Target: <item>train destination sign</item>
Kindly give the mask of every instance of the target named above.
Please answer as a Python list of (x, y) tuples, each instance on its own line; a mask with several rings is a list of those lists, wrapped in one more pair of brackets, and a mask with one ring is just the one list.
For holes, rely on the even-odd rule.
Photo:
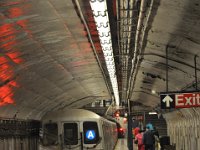
[(161, 109), (179, 108), (185, 108), (196, 107), (200, 107), (200, 92), (196, 92), (192, 93), (166, 93), (160, 94), (161, 105)]
[(96, 138), (96, 134), (94, 130), (89, 130), (86, 132), (86, 136), (87, 140), (94, 140)]

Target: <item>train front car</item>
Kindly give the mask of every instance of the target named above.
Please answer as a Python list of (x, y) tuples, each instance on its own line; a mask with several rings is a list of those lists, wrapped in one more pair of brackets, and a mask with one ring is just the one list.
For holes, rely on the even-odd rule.
[(70, 150), (68, 149), (79, 150), (89, 149), (100, 150), (110, 150), (114, 149), (114, 147), (117, 141), (117, 133), (116, 124), (103, 118), (100, 116), (90, 111), (81, 109), (67, 109), (69, 110), (51, 112), (42, 118), (42, 126), (41, 141), (40, 150)]

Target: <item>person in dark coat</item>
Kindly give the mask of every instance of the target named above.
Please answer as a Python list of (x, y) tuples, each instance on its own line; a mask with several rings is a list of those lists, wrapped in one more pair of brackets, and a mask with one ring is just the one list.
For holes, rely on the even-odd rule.
[(145, 150), (155, 150), (154, 146), (155, 142), (155, 138), (153, 133), (147, 125), (145, 133), (143, 135), (143, 143), (145, 146)]
[(158, 130), (157, 130), (155, 126), (153, 131), (152, 131), (154, 135), (155, 139), (155, 150), (159, 150), (160, 148), (159, 134)]
[(155, 126), (153, 132), (154, 136), (157, 136), (159, 139), (159, 133), (157, 129), (156, 128)]

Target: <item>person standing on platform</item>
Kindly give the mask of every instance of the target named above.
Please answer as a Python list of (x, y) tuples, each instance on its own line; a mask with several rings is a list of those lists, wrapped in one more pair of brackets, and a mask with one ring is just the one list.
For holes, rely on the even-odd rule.
[(145, 134), (144, 132), (143, 137), (143, 143), (145, 146), (145, 150), (155, 150), (154, 143), (155, 145), (155, 138), (153, 133), (150, 129), (148, 125), (146, 128)]
[(139, 127), (136, 127), (136, 129), (135, 127), (133, 131), (134, 137), (139, 133), (140, 128)]
[(159, 133), (157, 129), (156, 128), (155, 126), (153, 131), (152, 131), (155, 138), (155, 150), (159, 150), (160, 148), (159, 135)]
[(138, 150), (145, 150), (145, 147), (143, 143), (143, 131), (141, 130), (139, 130), (139, 132), (135, 137), (135, 142), (134, 143), (138, 145)]

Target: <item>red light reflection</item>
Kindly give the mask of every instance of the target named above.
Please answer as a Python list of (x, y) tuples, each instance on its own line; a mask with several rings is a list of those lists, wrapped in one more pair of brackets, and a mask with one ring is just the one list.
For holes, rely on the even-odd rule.
[(14, 81), (10, 81), (9, 84), (10, 85), (14, 87), (19, 87), (19, 86), (16, 81), (12, 80)]
[(15, 8), (11, 8), (8, 10), (9, 14), (8, 16), (10, 17), (8, 18), (13, 18), (20, 17), (23, 13), (22, 9), (17, 7), (13, 7)]
[[(14, 94), (13, 87), (19, 87), (19, 85), (14, 79), (13, 81), (14, 76), (13, 65), (18, 65), (24, 61), (20, 57), (20, 51), (17, 47), (16, 45), (20, 44), (19, 43), (16, 39), (16, 34), (20, 34), (22, 30), (23, 30), (28, 33), (29, 37), (30, 36), (28, 30), (27, 29), (27, 20), (17, 20), (19, 21), (15, 22), (4, 24), (0, 26), (0, 42), (2, 43), (0, 46), (2, 50), (3, 54), (0, 58), (0, 80), (3, 84), (0, 88), (0, 106), (6, 106), (4, 105), (14, 104)], [(11, 2), (10, 4), (3, 4), (5, 5), (9, 5), (11, 6), (7, 11), (7, 15), (5, 16), (11, 19), (21, 17), (24, 13), (24, 11), (28, 10), (26, 6), (24, 7), (15, 7), (17, 6), (11, 7), (13, 6)], [(7, 18), (3, 18), (1, 19), (5, 19)], [(13, 61), (12, 62), (12, 63), (9, 62)]]
[(0, 57), (0, 65), (5, 63), (8, 62), (6, 58), (4, 57)]
[(11, 68), (10, 67), (8, 64), (2, 64), (0, 67), (0, 72), (2, 72)]
[[(14, 28), (14, 24), (10, 23), (11, 24), (5, 24), (0, 26), (0, 31), (1, 35), (0, 33), (1, 39), (1, 41), (3, 42), (7, 41), (2, 39), (4, 38), (2, 37), (12, 35), (13, 34), (17, 32), (18, 31)], [(8, 38), (10, 37), (6, 37)]]
[(0, 77), (1, 81), (5, 82), (7, 80), (13, 76), (13, 72), (10, 65), (6, 64), (2, 64), (0, 67), (0, 74), (1, 72)]
[(5, 85), (2, 87), (0, 87), (0, 97), (1, 101), (0, 102), (0, 106), (3, 106), (7, 104), (14, 104), (14, 101), (12, 97), (13, 97), (13, 93), (11, 87), (8, 86), (10, 85)]
[(17, 64), (19, 64), (23, 62), (23, 59), (19, 58), (18, 55), (19, 57), (19, 52), (15, 52), (11, 53), (7, 53), (8, 57), (14, 62)]

